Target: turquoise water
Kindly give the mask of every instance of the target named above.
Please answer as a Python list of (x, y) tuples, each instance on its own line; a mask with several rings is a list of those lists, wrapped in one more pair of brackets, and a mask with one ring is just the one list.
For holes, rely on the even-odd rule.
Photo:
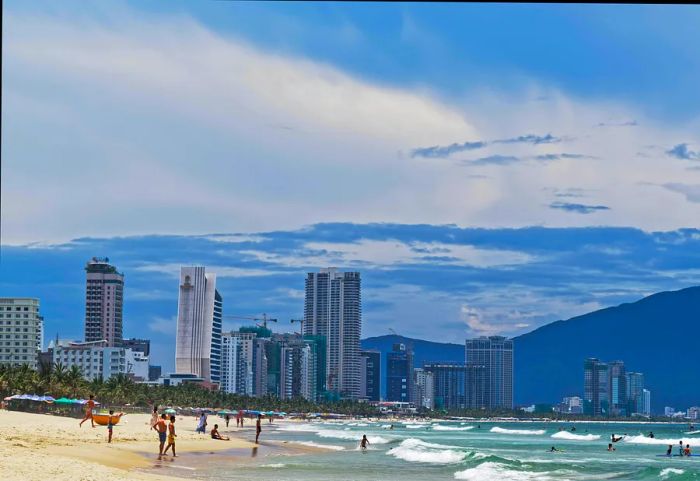
[[(660, 457), (655, 455), (665, 453), (668, 444), (673, 444), (676, 454), (679, 440), (690, 443), (694, 453), (700, 454), (700, 435), (685, 435), (688, 425), (651, 424), (539, 423), (467, 423), (441, 421), (437, 423), (394, 423), (394, 429), (389, 431), (387, 423), (349, 422), (304, 423), (264, 426), (263, 440), (271, 445), (326, 446), (330, 450), (300, 455), (268, 455), (256, 458), (242, 469), (219, 462), (198, 470), (197, 475), (210, 479), (253, 480), (363, 481), (398, 480), (407, 481), (448, 480), (513, 480), (518, 481), (541, 480), (610, 480), (631, 481), (654, 480), (700, 480), (700, 458)], [(607, 448), (611, 433), (629, 435), (615, 445), (616, 451), (608, 453)], [(366, 453), (357, 448), (362, 434), (367, 434), (371, 444)], [(548, 453), (553, 445), (565, 452)], [(575, 425), (576, 432), (558, 431)], [(644, 437), (650, 431), (654, 431), (655, 439)]]

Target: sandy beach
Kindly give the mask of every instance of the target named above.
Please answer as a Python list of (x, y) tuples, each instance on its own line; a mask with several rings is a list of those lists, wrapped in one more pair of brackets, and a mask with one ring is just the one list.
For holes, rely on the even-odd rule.
[[(251, 449), (255, 446), (250, 440), (255, 436), (252, 424), (244, 429), (225, 428), (225, 423), (210, 417), (208, 429), (218, 422), (222, 434), (231, 437), (231, 441), (212, 440), (208, 434), (204, 435), (194, 432), (196, 418), (177, 416), (176, 427), (178, 436), (176, 446), (178, 457), (165, 456), (163, 461), (158, 461), (158, 444), (157, 435), (149, 426), (150, 416), (145, 414), (126, 414), (114, 429), (113, 443), (107, 444), (107, 427), (101, 426), (91, 427), (89, 420), (79, 428), (79, 419), (72, 418), (1, 410), (0, 415), (0, 478), (6, 481), (29, 481), (33, 480), (78, 481), (165, 480), (177, 476), (185, 476), (189, 479), (194, 479), (186, 466), (189, 453), (214, 453), (234, 449)], [(157, 473), (162, 469), (167, 469), (167, 477)]]

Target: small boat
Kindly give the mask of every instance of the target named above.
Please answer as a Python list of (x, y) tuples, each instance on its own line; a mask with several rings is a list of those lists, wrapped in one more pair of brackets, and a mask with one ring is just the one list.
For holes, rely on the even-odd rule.
[[(109, 414), (98, 414), (93, 414), (93, 419), (96, 424), (105, 426), (109, 424), (109, 420), (110, 416)], [(112, 419), (112, 423), (115, 425), (119, 423), (121, 417), (125, 413), (116, 413), (111, 415)]]

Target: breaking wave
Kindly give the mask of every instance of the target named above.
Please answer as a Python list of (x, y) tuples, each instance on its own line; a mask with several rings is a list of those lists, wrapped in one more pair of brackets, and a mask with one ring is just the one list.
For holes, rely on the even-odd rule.
[(474, 426), (464, 426), (458, 427), (454, 426), (450, 426), (436, 425), (438, 426), (433, 426), (432, 429), (438, 431), (463, 431), (470, 430), (474, 428)]
[(346, 450), (343, 446), (324, 444), (318, 443), (311, 441), (291, 441), (291, 443), (306, 446), (317, 448), (332, 450), (337, 451)]
[(546, 430), (531, 430), (511, 429), (507, 429), (498, 427), (494, 427), (489, 431), (491, 432), (503, 434), (529, 435), (541, 435), (545, 434)]
[(680, 438), (672, 439), (650, 438), (643, 435), (638, 435), (636, 436), (626, 436), (623, 440), (624, 443), (640, 444), (674, 446), (674, 455), (677, 450), (679, 441), (682, 441), (684, 446), (688, 444), (691, 446), (700, 446), (700, 438)]
[(561, 431), (551, 435), (552, 438), (559, 439), (571, 440), (582, 441), (591, 441), (600, 439), (600, 435), (589, 434), (581, 435), (576, 434), (565, 431)]
[(416, 438), (410, 438), (401, 442), (401, 444), (389, 450), (387, 454), (406, 461), (413, 462), (440, 464), (448, 464), (459, 463), (465, 459), (466, 454), (453, 449), (449, 446), (442, 445), (438, 444), (428, 443)]

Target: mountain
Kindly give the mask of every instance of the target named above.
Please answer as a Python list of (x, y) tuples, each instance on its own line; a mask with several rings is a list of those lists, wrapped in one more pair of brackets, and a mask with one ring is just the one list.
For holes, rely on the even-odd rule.
[[(700, 285), (677, 291), (654, 294), (638, 301), (596, 311), (564, 321), (557, 321), (515, 338), (515, 404), (553, 403), (565, 396), (583, 394), (583, 362), (586, 357), (595, 357), (606, 361), (623, 360), (627, 370), (644, 373), (646, 387), (651, 390), (652, 411), (661, 412), (666, 405), (681, 409), (700, 404)], [(362, 339), (362, 349), (376, 349), (382, 351), (382, 368), (385, 369), (385, 355), (396, 341), (414, 345), (415, 365), (419, 366), (428, 361), (449, 361), (464, 362), (464, 345), (434, 342), (391, 335)]]

